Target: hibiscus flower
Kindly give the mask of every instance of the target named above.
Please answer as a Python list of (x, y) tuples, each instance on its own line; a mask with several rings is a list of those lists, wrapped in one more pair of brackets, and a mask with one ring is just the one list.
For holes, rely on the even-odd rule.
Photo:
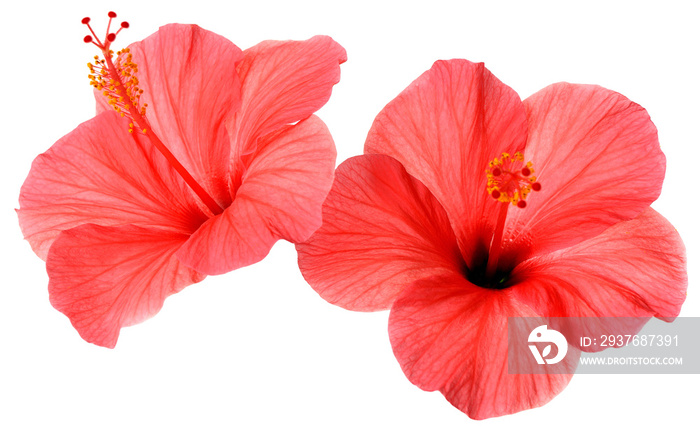
[(210, 275), (224, 273), (262, 260), (277, 240), (302, 241), (321, 224), (321, 205), (331, 186), (336, 154), (332, 137), (323, 122), (312, 114), (329, 99), (333, 85), (339, 81), (339, 64), (346, 60), (345, 50), (330, 38), (321, 35), (305, 41), (267, 41), (243, 51), (223, 37), (193, 25), (171, 24), (114, 55), (109, 49), (117, 34), (108, 32), (103, 42), (93, 33), (84, 40), (98, 45), (104, 56), (89, 64), (91, 84), (96, 87), (97, 116), (76, 128), (35, 159), (20, 194), (19, 224), (35, 253), (46, 261), (51, 305), (68, 316), (85, 341), (114, 348), (121, 328), (140, 322), (158, 312), (166, 297)]
[[(438, 61), (379, 113), (368, 134), (364, 155), (349, 159), (338, 167), (333, 186), (323, 206), (323, 226), (305, 242), (297, 245), (300, 269), (308, 282), (327, 301), (351, 310), (372, 311), (390, 308), (389, 335), (395, 356), (409, 380), (423, 390), (442, 392), (449, 402), (476, 420), (503, 415), (542, 405), (559, 393), (571, 379), (580, 351), (570, 346), (571, 359), (554, 374), (508, 374), (507, 317), (540, 317), (545, 324), (549, 317), (656, 317), (677, 317), (688, 287), (684, 243), (669, 222), (648, 206), (660, 195), (666, 160), (660, 149), (655, 128), (645, 110), (618, 93), (597, 86), (562, 83), (549, 86), (523, 101), (483, 66), (464, 60)], [(565, 330), (569, 341), (581, 334), (578, 325)], [(606, 321), (600, 320), (600, 334), (606, 334)], [(630, 324), (628, 330), (637, 332), (640, 326)], [(528, 339), (524, 331), (511, 336)]]

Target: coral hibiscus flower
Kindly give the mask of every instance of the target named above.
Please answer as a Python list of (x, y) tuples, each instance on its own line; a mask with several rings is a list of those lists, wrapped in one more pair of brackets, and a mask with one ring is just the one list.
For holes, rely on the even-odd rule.
[(171, 24), (115, 55), (109, 49), (117, 34), (108, 31), (103, 43), (94, 33), (84, 39), (100, 47), (104, 57), (89, 65), (98, 103), (97, 116), (79, 126), (36, 158), (20, 193), (19, 222), (24, 235), (37, 255), (46, 261), (51, 305), (68, 316), (85, 341), (114, 348), (121, 327), (140, 322), (158, 312), (166, 297), (210, 275), (224, 273), (262, 260), (277, 240), (303, 241), (321, 224), (321, 205), (331, 186), (336, 154), (332, 138), (323, 122), (311, 114), (327, 102), (333, 85), (339, 81), (339, 64), (347, 59), (344, 49), (328, 37), (318, 36), (306, 41), (267, 41), (243, 51), (226, 39), (196, 26)]
[[(437, 62), (380, 112), (368, 134), (364, 155), (347, 160), (337, 168), (335, 181), (323, 208), (323, 225), (308, 241), (297, 245), (301, 272), (314, 289), (329, 302), (351, 310), (372, 311), (390, 308), (389, 334), (394, 353), (409, 380), (426, 391), (440, 390), (454, 406), (476, 419), (503, 415), (542, 405), (562, 390), (571, 378), (580, 350), (557, 374), (509, 374), (507, 367), (507, 317), (521, 317), (582, 317), (677, 317), (687, 286), (685, 250), (680, 237), (668, 221), (648, 206), (660, 195), (666, 161), (659, 147), (656, 130), (644, 109), (618, 93), (596, 86), (561, 83), (549, 86), (523, 101), (480, 64), (454, 60)], [(576, 337), (576, 325), (567, 336)]]

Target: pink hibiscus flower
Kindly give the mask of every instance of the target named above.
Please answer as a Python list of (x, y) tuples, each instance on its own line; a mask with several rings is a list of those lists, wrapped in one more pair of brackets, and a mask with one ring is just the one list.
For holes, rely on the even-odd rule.
[(336, 154), (333, 141), (324, 123), (312, 114), (329, 99), (333, 85), (339, 81), (339, 64), (347, 60), (344, 49), (328, 37), (318, 36), (306, 41), (267, 41), (243, 51), (224, 38), (194, 25), (171, 24), (113, 56), (109, 48), (117, 35), (108, 31), (103, 43), (94, 33), (84, 39), (98, 46), (105, 57), (89, 65), (91, 82), (96, 88), (98, 114), (72, 131), (35, 159), (20, 194), (19, 222), (24, 235), (37, 255), (46, 261), (51, 305), (66, 314), (85, 341), (114, 348), (121, 327), (137, 323), (157, 313), (167, 296), (210, 275), (219, 274), (260, 261), (279, 238), (294, 242), (305, 240), (321, 223), (321, 205), (331, 186)]
[[(619, 94), (597, 86), (562, 83), (549, 86), (523, 101), (480, 64), (456, 59), (437, 63), (384, 108), (369, 131), (364, 155), (347, 160), (337, 168), (335, 181), (323, 208), (323, 225), (308, 241), (297, 245), (301, 272), (314, 289), (329, 302), (351, 310), (372, 311), (390, 308), (389, 334), (394, 353), (409, 380), (426, 391), (440, 390), (453, 405), (477, 420), (544, 405), (567, 385), (581, 353), (572, 347), (571, 361), (560, 368), (561, 374), (507, 374), (507, 317), (568, 317), (645, 317), (677, 317), (687, 288), (685, 250), (680, 237), (668, 221), (648, 206), (660, 195), (666, 161), (659, 147), (656, 130), (643, 108)], [(570, 328), (566, 337), (577, 337), (577, 328)]]

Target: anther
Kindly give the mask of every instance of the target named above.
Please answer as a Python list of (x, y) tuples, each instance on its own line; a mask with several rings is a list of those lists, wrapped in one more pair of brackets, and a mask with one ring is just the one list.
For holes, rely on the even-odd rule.
[(487, 181), (487, 192), (495, 199), (501, 202), (509, 203), (523, 209), (526, 205), (525, 200), (530, 192), (541, 190), (541, 184), (536, 182), (536, 177), (533, 175), (535, 171), (531, 162), (525, 163), (522, 153), (517, 152), (512, 155), (505, 153), (489, 162), (489, 167), (486, 171)]

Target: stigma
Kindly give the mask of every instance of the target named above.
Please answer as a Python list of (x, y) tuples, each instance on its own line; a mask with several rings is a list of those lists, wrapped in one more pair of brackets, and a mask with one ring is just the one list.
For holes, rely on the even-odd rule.
[(507, 153), (503, 153), (489, 162), (489, 166), (486, 171), (487, 179), (487, 191), (493, 199), (506, 203), (510, 203), (520, 208), (526, 208), (526, 197), (533, 191), (537, 191), (541, 190), (541, 185), (537, 180), (532, 162), (525, 163), (522, 153), (516, 152), (512, 156)]
[[(86, 25), (92, 34), (84, 37), (84, 42), (94, 44), (102, 51), (103, 57), (95, 56), (94, 61), (87, 64), (90, 71), (88, 77), (91, 85), (100, 92), (107, 99), (107, 103), (122, 116), (126, 116), (133, 121), (129, 124), (129, 132), (134, 132), (134, 123), (143, 123), (142, 119), (145, 115), (148, 104), (141, 104), (140, 100), (143, 90), (139, 88), (139, 81), (137, 77), (138, 67), (134, 61), (129, 47), (116, 52), (116, 58), (114, 53), (110, 48), (120, 31), (129, 27), (129, 22), (122, 22), (119, 29), (115, 33), (110, 32), (111, 20), (116, 17), (116, 13), (109, 11), (109, 21), (105, 37), (102, 41), (95, 33), (90, 25), (90, 18), (83, 18), (82, 23)], [(146, 133), (145, 127), (141, 132)]]

